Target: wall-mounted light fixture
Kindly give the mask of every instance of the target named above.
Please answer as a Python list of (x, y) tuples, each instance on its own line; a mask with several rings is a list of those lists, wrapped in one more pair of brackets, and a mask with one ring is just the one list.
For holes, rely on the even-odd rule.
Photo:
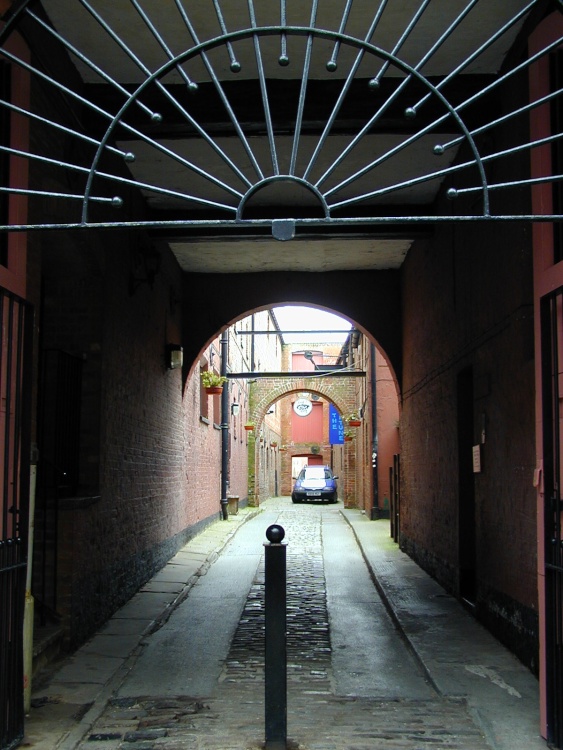
[(240, 404), (235, 402), (234, 401), (231, 405), (231, 414), (234, 416), (238, 416), (238, 415), (240, 411)]
[(145, 282), (152, 290), (157, 273), (160, 269), (161, 259), (161, 255), (151, 246), (142, 245), (136, 248), (132, 252), (129, 279), (129, 292), (132, 296), (140, 286)]
[(166, 347), (166, 367), (169, 369), (174, 369), (181, 368), (183, 364), (183, 350), (182, 346), (175, 344), (168, 344)]

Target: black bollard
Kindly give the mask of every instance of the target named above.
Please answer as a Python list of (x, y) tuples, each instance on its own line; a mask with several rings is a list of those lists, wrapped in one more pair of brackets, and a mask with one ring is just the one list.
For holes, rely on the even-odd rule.
[(282, 526), (272, 525), (265, 532), (270, 543), (265, 545), (265, 728), (265, 750), (285, 750), (287, 746), (287, 663), (286, 640), (286, 545), (282, 544), (285, 532)]

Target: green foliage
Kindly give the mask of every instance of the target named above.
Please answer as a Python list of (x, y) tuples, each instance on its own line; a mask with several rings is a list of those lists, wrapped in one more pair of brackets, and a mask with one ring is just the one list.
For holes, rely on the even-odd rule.
[(223, 376), (218, 375), (212, 371), (206, 370), (201, 372), (201, 379), (202, 383), (205, 388), (214, 387), (221, 387), (226, 382), (227, 378)]

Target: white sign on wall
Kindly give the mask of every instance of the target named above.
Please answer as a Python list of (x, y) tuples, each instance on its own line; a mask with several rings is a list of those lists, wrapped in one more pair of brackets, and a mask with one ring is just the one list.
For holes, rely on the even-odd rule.
[(305, 417), (311, 413), (312, 409), (312, 403), (309, 399), (303, 398), (298, 398), (295, 402), (293, 407), (294, 411), (298, 416)]
[(481, 445), (477, 444), (479, 445), (473, 446), (473, 473), (481, 473)]

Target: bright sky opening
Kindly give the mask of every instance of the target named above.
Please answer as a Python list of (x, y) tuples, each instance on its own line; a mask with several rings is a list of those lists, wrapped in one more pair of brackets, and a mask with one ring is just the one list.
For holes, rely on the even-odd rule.
[[(335, 314), (314, 308), (303, 306), (285, 306), (272, 308), (283, 334), (284, 343), (323, 343), (344, 342), (352, 326), (349, 321)], [(336, 333), (305, 333), (305, 331), (327, 331), (340, 331)], [(291, 334), (286, 334), (285, 331), (298, 331), (303, 333)]]

